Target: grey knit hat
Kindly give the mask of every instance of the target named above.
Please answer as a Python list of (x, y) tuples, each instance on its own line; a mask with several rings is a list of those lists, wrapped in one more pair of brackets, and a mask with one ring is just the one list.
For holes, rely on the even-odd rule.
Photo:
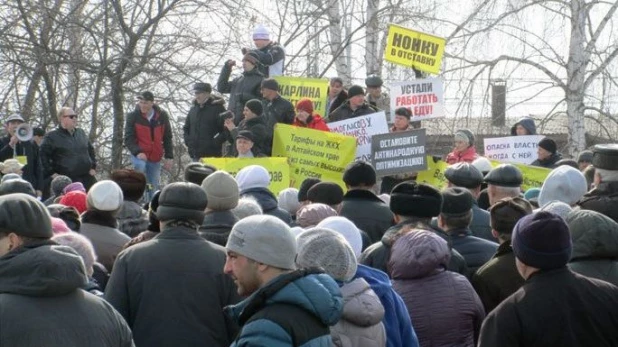
[(269, 215), (254, 215), (241, 220), (234, 225), (229, 236), (226, 246), (227, 250), (261, 263), (282, 269), (290, 270), (295, 269), (296, 245), (296, 240), (288, 225), (277, 218)]
[(208, 202), (207, 207), (212, 210), (217, 211), (224, 211), (233, 209), (238, 205), (239, 197), (239, 189), (236, 179), (228, 173), (224, 171), (216, 171), (204, 179), (201, 185), (202, 189), (206, 192)]
[(58, 196), (62, 195), (63, 191), (65, 187), (72, 183), (72, 180), (67, 176), (63, 175), (59, 175), (52, 179), (51, 184), (51, 190), (54, 196), (58, 197)]
[(346, 282), (352, 279), (356, 272), (357, 268), (357, 261), (353, 250), (344, 237), (335, 231), (324, 228), (313, 228), (298, 236), (304, 241), (298, 243), (298, 254), (296, 262), (299, 268), (319, 267), (325, 269), (323, 270), (337, 281)]

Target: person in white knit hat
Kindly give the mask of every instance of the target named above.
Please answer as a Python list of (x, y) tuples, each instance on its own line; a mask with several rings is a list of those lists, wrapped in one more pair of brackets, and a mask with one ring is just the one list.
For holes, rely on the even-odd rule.
[(268, 188), (270, 184), (270, 174), (264, 167), (257, 165), (250, 165), (240, 170), (235, 177), (239, 188), (241, 197), (248, 196), (254, 197), (260, 205), (264, 214), (272, 215), (280, 219), (290, 226), (292, 221), (289, 213), (278, 206), (278, 202), (275, 196)]
[(283, 47), (279, 43), (272, 41), (269, 30), (262, 24), (258, 24), (254, 29), (252, 37), (255, 45), (257, 49), (242, 48), (242, 54), (252, 53), (257, 56), (259, 62), (258, 67), (261, 73), (267, 78), (282, 75), (284, 70), (285, 52)]

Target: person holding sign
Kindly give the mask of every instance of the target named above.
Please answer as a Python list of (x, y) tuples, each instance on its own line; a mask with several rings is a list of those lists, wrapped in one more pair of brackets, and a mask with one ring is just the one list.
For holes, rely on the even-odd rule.
[(248, 52), (242, 59), (243, 74), (231, 81), (229, 79), (232, 71), (232, 67), (236, 66), (236, 60), (227, 60), (223, 67), (217, 83), (217, 88), (220, 93), (230, 93), (228, 105), (228, 110), (234, 113), (234, 123), (239, 124), (242, 119), (243, 112), (243, 108), (246, 102), (252, 99), (257, 99), (261, 97), (261, 83), (264, 78), (263, 74), (257, 69), (258, 60), (254, 52)]
[(358, 85), (353, 85), (348, 91), (348, 100), (335, 110), (329, 114), (326, 120), (328, 122), (334, 122), (353, 118), (378, 112), (378, 109), (365, 101), (365, 93), (362, 87)]
[[(236, 139), (240, 131), (246, 130), (252, 133), (253, 137), (253, 145), (251, 148), (253, 153), (270, 153), (270, 144), (266, 142), (268, 139), (265, 120), (262, 116), (263, 107), (261, 102), (255, 98), (246, 102), (243, 112), (244, 118), (237, 127), (232, 118), (227, 118), (224, 122), (224, 126), (227, 130), (225, 135), (229, 142), (236, 144)], [(231, 152), (231, 156), (235, 157), (238, 156), (238, 149), (234, 145)]]
[(533, 119), (529, 117), (524, 117), (512, 126), (511, 131), (511, 136), (516, 136), (537, 135), (535, 123)]
[(454, 148), (452, 152), (448, 154), (445, 161), (450, 165), (460, 162), (466, 162), (470, 163), (477, 159), (478, 155), (474, 146), (475, 137), (470, 130), (466, 129), (460, 129), (455, 132), (455, 144)]
[[(395, 109), (395, 113), (393, 125), (390, 130), (391, 133), (396, 132), (402, 132), (407, 131), (414, 130), (410, 123), (410, 119), (412, 115), (410, 109), (403, 107)], [(383, 194), (389, 194), (392, 189), (398, 184), (405, 181), (412, 180), (416, 178), (416, 172), (411, 172), (389, 176), (383, 176), (380, 191)]]
[(303, 98), (297, 102), (296, 107), (296, 114), (293, 125), (300, 127), (304, 127), (312, 129), (326, 131), (330, 131), (330, 130), (320, 115), (314, 113), (313, 106), (313, 102), (307, 98)]
[(365, 82), (367, 89), (367, 94), (365, 98), (366, 102), (370, 104), (380, 110), (384, 111), (386, 115), (387, 119), (389, 123), (391, 122), (390, 103), (390, 98), (387, 93), (382, 93), (383, 80), (379, 76), (375, 75), (371, 75), (366, 78)]

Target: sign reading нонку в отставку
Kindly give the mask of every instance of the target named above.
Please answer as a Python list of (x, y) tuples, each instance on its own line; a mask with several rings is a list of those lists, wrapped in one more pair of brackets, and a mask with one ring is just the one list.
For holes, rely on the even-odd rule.
[(383, 176), (427, 170), (427, 164), (425, 152), (426, 134), (426, 129), (417, 129), (408, 131), (377, 135), (372, 136), (372, 163), (378, 176)]
[(389, 27), (387, 41), (387, 46), (384, 53), (384, 59), (390, 62), (408, 67), (412, 67), (432, 74), (438, 74), (440, 70), (442, 57), (443, 56), (446, 43), (446, 39), (435, 36), (396, 25), (390, 23)]

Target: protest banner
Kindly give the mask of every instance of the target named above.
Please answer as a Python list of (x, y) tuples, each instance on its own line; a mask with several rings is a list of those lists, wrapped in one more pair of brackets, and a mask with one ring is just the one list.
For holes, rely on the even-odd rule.
[(443, 81), (438, 78), (422, 79), (402, 82), (395, 82), (390, 84), (390, 100), (391, 110), (396, 110), (397, 108), (404, 107), (410, 109), (412, 113), (411, 121), (420, 121), (435, 118), (445, 117), (444, 103)]
[(289, 187), (290, 187), (290, 168), (288, 164), (287, 158), (276, 157), (250, 158), (212, 158), (206, 157), (199, 160), (203, 163), (211, 165), (220, 170), (223, 170), (235, 177), (238, 172), (243, 168), (252, 165), (259, 165), (263, 167), (269, 172), (271, 180), (268, 188), (272, 193), (276, 195), (281, 191)]
[(279, 94), (284, 98), (290, 101), (295, 106), (298, 101), (303, 98), (308, 98), (313, 102), (314, 112), (324, 117), (327, 116), (326, 106), (328, 95), (328, 80), (326, 79), (305, 78), (299, 77), (277, 76), (273, 78), (279, 83)]
[(537, 149), (539, 141), (545, 137), (542, 135), (530, 135), (526, 136), (512, 136), (496, 138), (484, 138), (484, 156), (489, 159), (503, 162), (527, 164), (531, 164), (537, 157)]
[(275, 125), (273, 144), (273, 156), (287, 157), (290, 168), (291, 187), (298, 188), (305, 178), (314, 177), (326, 181), (336, 182), (345, 190), (345, 185), (342, 180), (343, 173), (347, 165), (354, 161), (356, 153), (356, 141), (354, 137), (328, 132), (292, 126), (279, 123)]
[(441, 67), (441, 62), (446, 43), (446, 39), (392, 24), (389, 25), (387, 44), (384, 54), (384, 59), (390, 62), (408, 67), (412, 67), (432, 74), (438, 74)]
[[(534, 166), (518, 163), (510, 163), (517, 167), (521, 170), (523, 178), (522, 190), (525, 191), (531, 188), (541, 188), (546, 178), (552, 170), (552, 169)], [(490, 160), (493, 167), (495, 167), (504, 163), (496, 160)]]
[(357, 143), (356, 160), (360, 160), (369, 161), (371, 153), (371, 139), (373, 135), (388, 133), (389, 131), (388, 125), (386, 119), (385, 111), (380, 111), (380, 112), (336, 122), (328, 123), (327, 125), (332, 132), (355, 137)]
[(427, 170), (422, 171), (418, 172), (416, 181), (419, 183), (425, 183), (430, 185), (434, 187), (439, 190), (445, 189), (448, 185), (448, 181), (445, 176), (444, 173), (446, 169), (449, 165), (445, 161), (435, 158), (431, 156), (427, 156)]
[(426, 170), (427, 166), (427, 162), (425, 154), (425, 149), (426, 133), (425, 129), (407, 131), (376, 135), (372, 136), (371, 157), (371, 161), (376, 171), (377, 176), (381, 177), (391, 175)]

